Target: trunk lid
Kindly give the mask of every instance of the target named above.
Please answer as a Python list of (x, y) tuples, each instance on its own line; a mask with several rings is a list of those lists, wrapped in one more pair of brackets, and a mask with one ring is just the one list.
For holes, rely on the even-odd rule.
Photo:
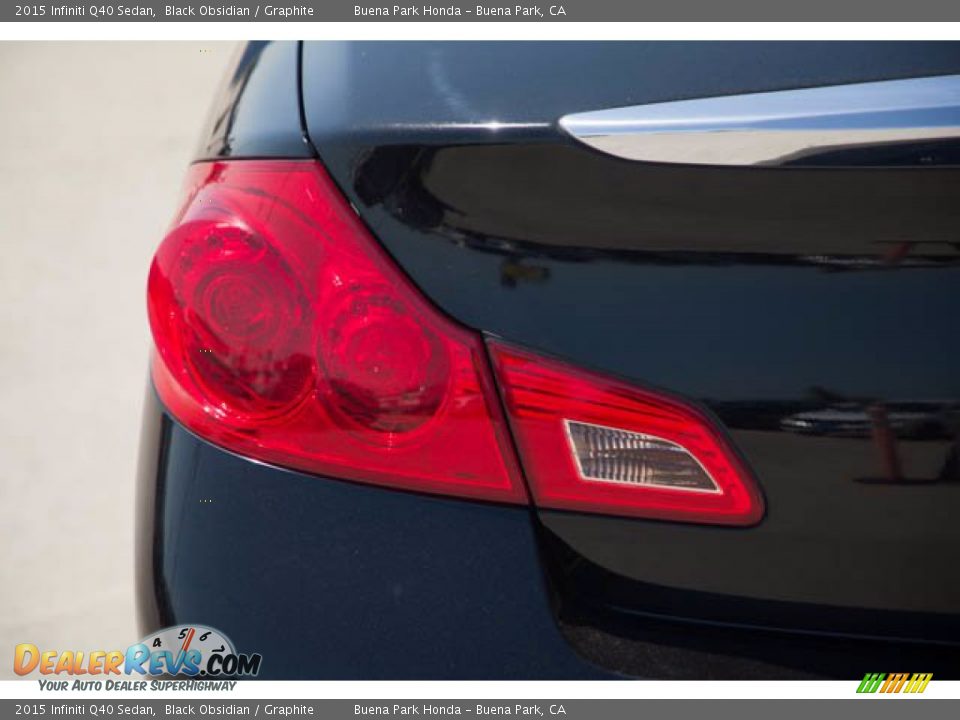
[(646, 614), (812, 632), (960, 642), (960, 553), (958, 441), (960, 318), (960, 170), (953, 168), (743, 168), (663, 165), (626, 160), (588, 148), (562, 131), (557, 121), (570, 113), (651, 102), (960, 72), (960, 49), (953, 43), (721, 43), (377, 44), (305, 44), (302, 71), (308, 133), (328, 169), (388, 251), (438, 307), (473, 328), (589, 368), (684, 396), (716, 416), (755, 473), (766, 497), (767, 515), (756, 528), (730, 529), (552, 511), (539, 511), (547, 569), (562, 598), (613, 613)]

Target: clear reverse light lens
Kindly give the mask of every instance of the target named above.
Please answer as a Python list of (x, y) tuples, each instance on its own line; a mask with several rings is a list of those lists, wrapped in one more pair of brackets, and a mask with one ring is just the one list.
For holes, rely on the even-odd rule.
[(655, 486), (677, 490), (716, 493), (721, 491), (716, 483), (694, 457), (679, 444), (646, 434), (574, 421), (565, 420), (566, 429), (578, 470), (584, 479), (602, 482), (621, 483), (627, 485)]

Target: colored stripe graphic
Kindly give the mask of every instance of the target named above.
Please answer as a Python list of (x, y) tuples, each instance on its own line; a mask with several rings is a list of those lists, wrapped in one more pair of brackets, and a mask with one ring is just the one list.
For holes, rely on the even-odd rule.
[(886, 674), (882, 673), (867, 673), (864, 677), (860, 685), (857, 690), (857, 693), (876, 693), (882, 681), (886, 678)]
[(857, 689), (857, 693), (879, 693), (884, 694), (907, 693), (915, 694), (923, 693), (932, 678), (932, 673), (893, 673), (889, 674), (883, 673), (866, 673)]
[(932, 678), (932, 673), (915, 673), (911, 678), (910, 682), (904, 692), (911, 693), (923, 693)]

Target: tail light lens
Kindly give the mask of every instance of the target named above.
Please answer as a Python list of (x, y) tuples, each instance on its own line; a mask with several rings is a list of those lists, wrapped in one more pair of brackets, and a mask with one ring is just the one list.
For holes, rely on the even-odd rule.
[(747, 469), (707, 416), (684, 403), (639, 389), (617, 380), (585, 371), (491, 341), (496, 375), (503, 390), (507, 412), (531, 492), (538, 506), (713, 524), (748, 525), (757, 523), (763, 516), (763, 500)]
[[(197, 164), (190, 169), (185, 203), (155, 256), (148, 282), (149, 317), (157, 350), (152, 363), (154, 385), (168, 410), (198, 435), (246, 456), (318, 474), (412, 490), (523, 504), (528, 498), (481, 336), (456, 324), (430, 305), (382, 251), (317, 162), (248, 160)], [(680, 402), (491, 341), (489, 346), (514, 435), (535, 501), (544, 507), (707, 523), (746, 525), (760, 521), (763, 501), (746, 469), (706, 416)]]
[(296, 161), (238, 161), (197, 164), (190, 171), (186, 204), (157, 253), (150, 272), (148, 292), (149, 317), (158, 352), (153, 361), (154, 384), (169, 410), (197, 434), (249, 457), (331, 476), (425, 491), (511, 502), (525, 502), (526, 498), (480, 337), (454, 324), (429, 305), (390, 262), (317, 163)]

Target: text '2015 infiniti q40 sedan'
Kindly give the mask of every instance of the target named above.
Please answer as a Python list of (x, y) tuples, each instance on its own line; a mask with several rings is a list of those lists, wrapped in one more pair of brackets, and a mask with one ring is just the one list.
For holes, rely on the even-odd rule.
[(953, 43), (295, 43), (247, 44), (231, 67), (190, 170), (178, 212), (149, 269), (148, 308), (154, 344), (139, 476), (138, 603), (143, 631), (184, 623), (205, 623), (262, 656), (261, 678), (858, 678), (873, 668), (960, 674), (960, 45)]

